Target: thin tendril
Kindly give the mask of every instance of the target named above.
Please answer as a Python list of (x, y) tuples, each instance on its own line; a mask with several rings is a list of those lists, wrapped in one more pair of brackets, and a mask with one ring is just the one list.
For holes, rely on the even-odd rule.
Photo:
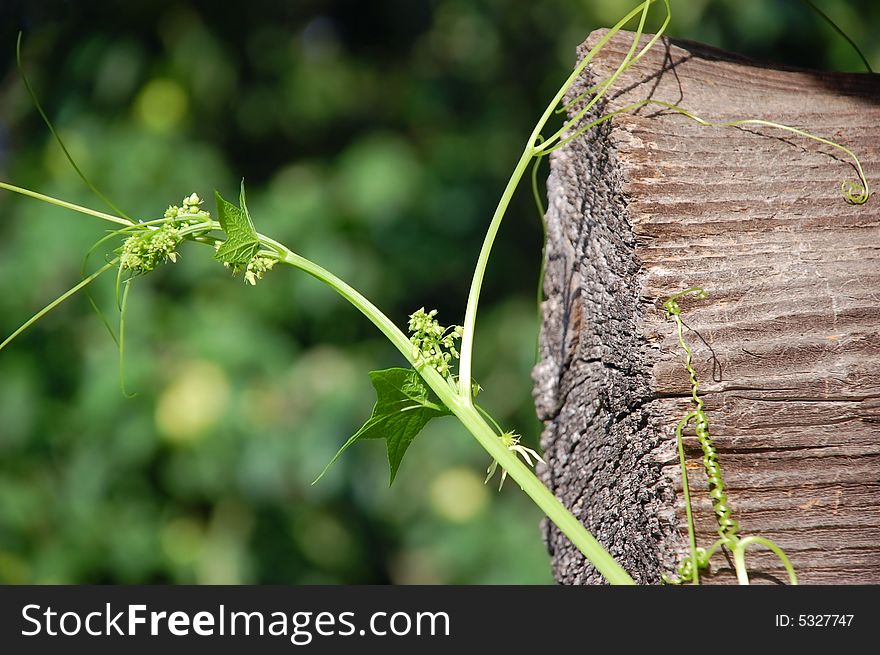
[(127, 398), (132, 398), (136, 396), (136, 393), (128, 393), (125, 384), (125, 319), (129, 292), (133, 278), (130, 277), (124, 281), (124, 289), (119, 307), (120, 307), (119, 334), (118, 348), (119, 352), (119, 374), (120, 388), (123, 395)]
[[(145, 227), (166, 223), (175, 220), (171, 218), (162, 218), (132, 225), (113, 231), (100, 239), (91, 246), (84, 257), (81, 269), (81, 277), (85, 277), (89, 259), (94, 252), (102, 245), (107, 242), (122, 235), (134, 232)], [(90, 291), (86, 288), (86, 297), (91, 306), (98, 316), (110, 335), (115, 344), (118, 346), (118, 338), (105, 313), (100, 309)]]
[[(86, 289), (86, 297), (89, 303), (107, 330), (115, 344), (118, 346), (118, 339), (105, 313), (100, 308), (92, 295), (90, 290)], [(81, 269), (81, 277), (85, 277), (89, 259), (91, 256), (102, 244), (119, 235), (123, 230), (116, 230), (94, 243), (87, 252), (84, 257)]]
[(694, 584), (699, 584), (699, 567), (695, 530), (686, 463), (682, 433), (685, 426), (696, 416), (696, 412), (691, 412), (682, 419), (676, 426), (676, 438), (681, 470), (682, 484), (686, 515), (690, 553), (690, 577), (686, 572), (682, 575), (682, 579), (688, 578), (692, 580)]
[[(678, 341), (685, 354), (685, 367), (689, 376), (692, 400), (697, 408), (688, 414), (676, 425), (676, 435), (682, 478), (683, 492), (688, 529), (690, 554), (678, 567), (678, 579), (673, 579), (663, 573), (662, 581), (672, 584), (681, 584), (690, 581), (699, 585), (699, 569), (708, 568), (711, 557), (721, 547), (728, 547), (733, 553), (737, 578), (741, 585), (749, 585), (749, 579), (745, 561), (745, 549), (751, 544), (760, 544), (770, 549), (780, 558), (792, 584), (797, 584), (796, 575), (789, 559), (782, 549), (769, 539), (757, 536), (739, 537), (739, 523), (734, 520), (725, 490), (722, 472), (715, 445), (710, 436), (708, 419), (705, 414), (703, 401), (699, 394), (699, 383), (693, 363), (693, 352), (684, 338), (680, 307), (677, 301), (682, 295), (692, 295), (702, 299), (708, 296), (701, 287), (692, 287), (668, 297), (663, 306), (668, 317), (675, 322)], [(719, 538), (708, 551), (696, 547), (696, 540), (682, 435), (684, 428), (695, 418), (695, 430), (703, 455), (702, 463), (707, 475), (710, 496), (718, 528)]]
[[(545, 141), (540, 150), (550, 151), (549, 146), (560, 139), (562, 135), (580, 120), (604, 95), (608, 87), (638, 59), (633, 59), (633, 54), (638, 46), (650, 6), (653, 2), (645, 2), (642, 8), (639, 24), (633, 36), (633, 41), (627, 54), (622, 61), (615, 72), (599, 84), (599, 89), (586, 105), (580, 110), (556, 132)], [(643, 52), (652, 47), (662, 34), (669, 20), (670, 13), (668, 0), (663, 0), (667, 10), (667, 19), (658, 31), (644, 48)], [(536, 148), (536, 155), (540, 149)]]
[[(644, 47), (640, 50), (638, 54), (628, 61), (624, 58), (624, 62), (615, 77), (625, 71), (640, 60), (655, 44), (665, 31), (671, 20), (671, 11), (668, 1), (664, 0), (667, 12), (664, 21), (656, 32)], [(597, 92), (599, 96), (603, 95), (607, 87), (613, 80), (606, 79), (598, 83), (579, 94), (574, 98), (555, 110), (555, 113), (559, 114), (567, 111), (574, 105), (583, 100), (588, 96)], [(577, 120), (569, 120), (567, 125), (572, 126)], [(582, 113), (578, 118), (582, 117)], [(637, 38), (635, 44), (639, 39)]]
[(130, 226), (134, 224), (132, 220), (108, 214), (50, 196), (0, 181), (0, 188), (50, 204), (115, 223), (126, 226)]
[(483, 416), (489, 420), (489, 421), (498, 432), (499, 436), (504, 433), (504, 431), (490, 413), (483, 408), (479, 404), (475, 403), (473, 404), (477, 409)]
[(119, 259), (117, 258), (108, 263), (51, 302), (35, 314), (17, 329), (0, 344), (0, 351), (26, 330), (49, 312), (82, 289), (90, 284), (101, 275), (117, 265)]
[(826, 14), (810, 0), (802, 0), (802, 2), (812, 9), (816, 13), (847, 42), (861, 59), (868, 73), (874, 73), (868, 60), (862, 51), (854, 41)]
[[(547, 228), (545, 216), (546, 210), (540, 195), (537, 174), (541, 163), (546, 154), (540, 153), (534, 156), (531, 173), (531, 184), (533, 197), (538, 214), (542, 232), (542, 243), (539, 272), (536, 293), (536, 307), (538, 332), (535, 343), (535, 363), (540, 358), (540, 328), (542, 321), (542, 303), (544, 299), (544, 281), (546, 273), (546, 258)], [(539, 134), (537, 143), (543, 142), (543, 138)]]
[(632, 111), (647, 105), (658, 105), (687, 117), (704, 126), (711, 127), (737, 127), (745, 125), (759, 125), (787, 131), (803, 137), (835, 148), (847, 154), (852, 160), (853, 164), (857, 171), (859, 180), (846, 180), (842, 182), (840, 192), (848, 202), (858, 205), (863, 204), (870, 198), (870, 191), (867, 179), (859, 159), (852, 150), (840, 144), (797, 128), (761, 119), (741, 119), (729, 121), (715, 122), (706, 120), (693, 113), (674, 104), (652, 99), (647, 99), (632, 103), (604, 115), (581, 127), (575, 132), (548, 149), (542, 151), (551, 152), (564, 146), (591, 128), (608, 120), (619, 114)]
[[(543, 318), (542, 305), (544, 298), (544, 283), (547, 265), (546, 258), (547, 234), (546, 209), (541, 198), (537, 175), (541, 164), (545, 156), (542, 152), (534, 155), (531, 173), (531, 184), (532, 194), (542, 232), (539, 272), (537, 281), (535, 298), (536, 324), (534, 354), (534, 364), (537, 365), (540, 359), (540, 350), (541, 330)], [(539, 416), (535, 413), (534, 418), (537, 434), (541, 433), (543, 429), (543, 423)], [(543, 137), (539, 134), (535, 142), (539, 144), (543, 142)]]
[[(532, 167), (531, 178), (531, 184), (533, 197), (537, 211), (542, 220), (542, 225), (546, 211), (540, 194), (537, 176), (538, 170), (545, 155), (544, 153), (540, 153), (535, 156)], [(543, 137), (539, 136), (537, 143), (539, 144), (543, 142)], [(545, 237), (546, 235), (546, 227), (545, 229)]]
[(796, 573), (790, 560), (784, 551), (774, 542), (768, 538), (757, 536), (749, 536), (741, 539), (734, 549), (734, 555), (736, 558), (737, 552), (742, 552), (741, 559), (744, 565), (744, 554), (747, 547), (752, 544), (762, 545), (771, 550), (780, 560), (789, 576), (790, 583), (793, 585), (798, 585), (798, 581)]
[(122, 308), (122, 288), (123, 282), (124, 267), (120, 264), (117, 271), (115, 286), (115, 298), (116, 302), (117, 310), (121, 312)]
[(110, 208), (122, 217), (133, 220), (95, 186), (82, 171), (76, 163), (71, 154), (44, 110), (24, 71), (21, 55), (22, 32), (20, 31), (17, 38), (16, 49), (16, 62), (18, 70), (27, 91), (35, 107), (63, 152), (66, 158), (76, 172), (89, 189)]

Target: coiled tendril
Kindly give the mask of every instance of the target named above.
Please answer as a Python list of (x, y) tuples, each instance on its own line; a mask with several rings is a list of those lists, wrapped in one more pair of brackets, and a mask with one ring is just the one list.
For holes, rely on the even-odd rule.
[[(725, 485), (716, 447), (710, 436), (708, 419), (704, 410), (704, 403), (699, 394), (699, 382), (693, 363), (693, 352), (684, 338), (680, 307), (676, 299), (684, 295), (691, 294), (700, 299), (708, 298), (708, 294), (701, 287), (692, 287), (673, 295), (663, 303), (667, 317), (675, 322), (679, 344), (685, 352), (685, 367), (690, 378), (691, 396), (696, 408), (685, 416), (676, 426), (676, 432), (691, 553), (678, 567), (678, 578), (674, 579), (664, 574), (662, 580), (670, 584), (681, 584), (687, 582), (699, 583), (699, 571), (708, 567), (710, 558), (722, 546), (729, 548), (733, 553), (738, 578), (741, 584), (748, 584), (744, 553), (750, 544), (759, 544), (768, 548), (778, 556), (786, 569), (792, 584), (797, 584), (796, 574), (786, 554), (772, 541), (763, 537), (751, 536), (742, 538), (738, 535), (739, 524), (734, 518), (725, 489)], [(702, 463), (707, 476), (710, 496), (718, 528), (719, 539), (708, 550), (696, 547), (696, 540), (682, 437), (683, 430), (691, 421), (695, 421), (695, 432), (703, 454)]]
[(737, 532), (739, 527), (738, 522), (732, 518), (732, 511), (728, 503), (728, 498), (724, 490), (724, 481), (715, 446), (709, 435), (708, 420), (704, 412), (701, 410), (696, 413), (695, 431), (703, 453), (703, 464), (708, 479), (709, 493), (718, 525), (719, 535), (723, 538), (733, 537)]

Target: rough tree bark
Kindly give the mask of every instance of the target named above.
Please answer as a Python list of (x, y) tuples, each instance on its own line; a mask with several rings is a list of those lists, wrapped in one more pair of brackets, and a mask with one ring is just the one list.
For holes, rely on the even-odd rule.
[[(690, 409), (688, 379), (673, 330), (661, 307), (662, 299), (691, 285), (703, 286), (711, 295), (707, 300), (681, 299), (710, 422), (741, 533), (769, 536), (787, 551), (803, 583), (880, 583), (880, 197), (859, 206), (848, 204), (838, 192), (842, 179), (855, 179), (855, 169), (838, 150), (769, 127), (712, 128), (652, 105), (632, 114), (621, 114), (552, 155), (548, 185), (546, 297), (540, 361), (534, 372), (536, 405), (545, 425), (542, 441), (548, 463), (541, 476), (640, 583), (657, 583), (662, 572), (672, 573), (686, 552), (686, 534), (674, 426)], [(761, 118), (794, 126), (847, 145), (859, 155), (869, 180), (880, 188), (880, 76), (780, 70), (693, 43), (663, 41), (619, 79), (601, 113), (647, 97), (675, 103), (710, 121)], [(544, 524), (557, 581), (567, 584), (598, 583), (600, 576), (556, 529)], [(698, 545), (707, 546), (717, 537), (696, 441), (691, 430), (685, 439), (698, 525)], [(571, 92), (570, 99), (613, 72), (631, 44), (632, 34), (613, 38)], [(786, 580), (783, 569), (767, 551), (751, 548), (747, 558), (754, 582)], [(716, 554), (707, 582), (735, 583), (731, 562)], [(603, 34), (599, 31), (580, 48), (580, 57)]]

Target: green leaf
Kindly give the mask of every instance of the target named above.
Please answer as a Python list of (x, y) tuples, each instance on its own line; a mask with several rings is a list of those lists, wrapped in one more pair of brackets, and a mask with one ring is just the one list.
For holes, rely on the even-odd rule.
[(343, 445), (314, 482), (318, 481), (350, 446), (359, 440), (385, 438), (390, 468), (390, 482), (393, 483), (403, 457), (408, 447), (419, 433), (432, 418), (447, 415), (451, 413), (433, 393), (415, 369), (390, 368), (370, 372), (371, 381), (377, 393), (377, 401), (367, 422)]
[(245, 267), (258, 252), (261, 246), (259, 239), (246, 205), (244, 183), (242, 179), (240, 195), (240, 208), (222, 198), (219, 192), (215, 191), (215, 197), (218, 213), (218, 220), (227, 236), (226, 240), (220, 247), (214, 257), (218, 260), (231, 265), (235, 271)]

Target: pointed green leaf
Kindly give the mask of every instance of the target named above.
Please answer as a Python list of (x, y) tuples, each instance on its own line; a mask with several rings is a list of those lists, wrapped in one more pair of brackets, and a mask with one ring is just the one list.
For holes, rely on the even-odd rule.
[(393, 482), (407, 448), (431, 419), (451, 413), (433, 393), (415, 369), (391, 368), (370, 372), (371, 381), (377, 393), (377, 401), (368, 420), (339, 450), (315, 481), (316, 483), (352, 444), (362, 439), (385, 438), (390, 470), (390, 481)]
[(215, 191), (218, 220), (227, 236), (226, 240), (217, 251), (215, 258), (222, 262), (230, 264), (234, 269), (244, 268), (260, 250), (260, 242), (247, 208), (245, 196), (244, 181), (242, 180), (240, 195), (240, 208), (222, 198), (219, 192)]

